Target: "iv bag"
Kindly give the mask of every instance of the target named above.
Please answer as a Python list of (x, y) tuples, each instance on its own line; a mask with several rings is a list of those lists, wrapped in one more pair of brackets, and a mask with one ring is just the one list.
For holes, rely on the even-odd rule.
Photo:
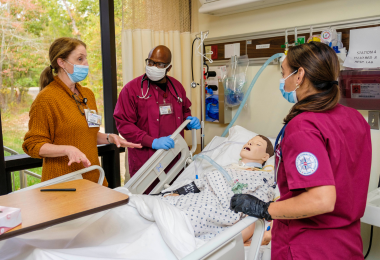
[(244, 87), (247, 81), (246, 76), (249, 63), (248, 55), (238, 57), (236, 56), (231, 57), (227, 65), (221, 70), (222, 74), (222, 78), (223, 84), (225, 91), (224, 90), (225, 98), (225, 104), (231, 107), (240, 105), (243, 100), (246, 90)]

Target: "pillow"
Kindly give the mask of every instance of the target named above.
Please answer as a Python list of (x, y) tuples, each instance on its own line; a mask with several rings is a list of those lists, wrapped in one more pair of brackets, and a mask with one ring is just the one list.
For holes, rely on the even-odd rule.
[[(212, 149), (206, 149), (209, 147), (213, 147), (210, 143), (202, 153), (208, 156), (221, 166), (225, 166), (229, 165), (233, 163), (238, 163), (240, 156), (240, 152), (244, 144), (248, 142), (252, 138), (258, 134), (244, 128), (240, 126), (234, 126), (229, 129), (229, 136), (223, 142)], [(179, 177), (174, 183), (175, 184), (179, 183), (184, 180), (194, 180), (197, 174), (201, 179), (204, 174), (215, 169), (214, 167), (204, 160), (197, 160), (190, 164)], [(270, 165), (274, 166), (274, 155), (268, 159), (265, 165)], [(223, 137), (216, 137), (210, 142), (217, 141)], [(274, 145), (275, 139), (269, 138)]]
[[(219, 148), (212, 152), (212, 156), (210, 156), (210, 153), (205, 152), (209, 156), (216, 162), (222, 166), (226, 166), (233, 163), (237, 163), (240, 158), (240, 152), (244, 144), (254, 137), (258, 135), (257, 133), (250, 131), (240, 126), (234, 126), (229, 129), (229, 135), (225, 141), (222, 143), (226, 144), (219, 146)], [(265, 165), (274, 165), (274, 155), (268, 159)], [(274, 147), (275, 139), (267, 137), (272, 143)], [(234, 143), (230, 143), (228, 142), (236, 142)]]
[[(237, 125), (238, 126), (234, 126), (229, 129), (229, 136), (227, 137), (227, 141), (247, 142), (249, 140), (258, 135), (257, 133), (250, 131), (242, 127)], [(273, 147), (275, 144), (275, 139), (268, 137), (268, 138), (272, 143)]]

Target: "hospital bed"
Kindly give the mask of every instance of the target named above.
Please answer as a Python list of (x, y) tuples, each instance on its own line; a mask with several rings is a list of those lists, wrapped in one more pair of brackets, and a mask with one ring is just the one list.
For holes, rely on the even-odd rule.
[[(169, 187), (169, 185), (178, 174), (184, 169), (186, 165), (191, 163), (196, 146), (196, 135), (195, 130), (192, 130), (193, 145), (190, 151), (186, 142), (182, 137), (180, 133), (191, 120), (186, 120), (175, 132), (171, 137), (175, 142), (175, 148), (168, 150), (158, 150), (136, 174), (126, 183), (124, 187), (134, 194), (142, 194), (157, 178), (159, 182), (152, 191), (152, 193), (157, 193)], [(204, 244), (183, 258), (187, 260), (194, 259), (247, 259), (252, 260), (257, 258), (265, 228), (265, 224), (263, 220), (250, 217), (246, 217), (233, 226), (227, 229), (222, 233)], [(75, 172), (35, 185), (29, 187), (19, 191), (33, 189), (81, 178), (83, 173), (97, 169), (100, 173), (98, 184), (102, 185), (104, 178), (104, 172), (102, 168), (98, 166), (91, 166), (91, 167)], [(242, 236), (241, 231), (255, 222), (255, 229), (250, 248), (245, 248)], [(212, 149), (221, 144), (227, 138), (215, 137), (204, 150)], [(79, 221), (89, 222), (85, 220), (78, 220), (77, 222), (73, 221), (62, 224), (50, 229), (57, 230), (66, 229), (65, 224), (69, 227), (77, 225)], [(167, 174), (165, 171), (166, 166), (170, 164), (172, 160), (178, 157), (180, 158)], [(35, 235), (31, 232), (31, 237), (35, 238), (47, 233), (50, 230), (42, 230), (39, 236)], [(178, 179), (183, 179), (192, 174), (185, 171)], [(30, 242), (30, 237), (25, 240)], [(188, 168), (190, 170), (191, 164)], [(176, 184), (177, 180), (172, 186)]]
[[(168, 150), (158, 150), (124, 186), (132, 193), (137, 194), (142, 194), (157, 178), (159, 182), (150, 193), (155, 194), (170, 187), (169, 185), (176, 176), (189, 164), (193, 162), (193, 154), (197, 146), (196, 131), (192, 129), (192, 147), (190, 151), (186, 142), (183, 138), (180, 133), (191, 120), (186, 120), (171, 136), (175, 143), (175, 148)], [(263, 220), (248, 216), (237, 223), (184, 258), (185, 260), (196, 259), (248, 259), (250, 260), (257, 259), (262, 239), (265, 229), (265, 224)], [(244, 242), (242, 238), (241, 231), (255, 222), (255, 229), (251, 244), (249, 248), (247, 257), (245, 257), (246, 253), (244, 247)], [(211, 150), (223, 143), (227, 138), (216, 136), (204, 150)], [(179, 154), (180, 157), (176, 164), (166, 174), (165, 169)], [(185, 178), (191, 178), (192, 173), (185, 171), (177, 180), (182, 180)], [(195, 179), (195, 172), (192, 177)]]

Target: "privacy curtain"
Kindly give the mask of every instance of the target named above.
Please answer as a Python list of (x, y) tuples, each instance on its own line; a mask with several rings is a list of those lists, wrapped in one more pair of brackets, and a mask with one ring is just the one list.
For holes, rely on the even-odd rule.
[[(123, 81), (124, 85), (133, 79), (145, 73), (145, 61), (151, 49), (158, 45), (165, 45), (172, 51), (172, 68), (169, 75), (175, 78), (182, 83), (187, 93), (187, 97), (192, 101), (192, 114), (199, 117), (200, 111), (198, 106), (200, 89), (191, 89), (190, 84), (192, 82), (191, 67), (191, 56), (192, 42), (198, 32), (198, 0), (123, 0), (123, 18), (122, 41), (122, 55)], [(199, 44), (198, 40), (194, 46), (194, 73), (195, 81), (199, 83), (200, 58), (196, 50)], [(185, 137), (189, 145), (191, 143), (191, 139), (188, 133)]]
[(125, 84), (134, 78), (145, 73), (145, 65), (144, 61), (148, 56), (150, 50), (158, 45), (166, 45), (172, 51), (172, 63), (173, 67), (169, 75), (174, 77), (182, 83), (190, 96), (191, 70), (191, 47), (193, 36), (197, 29), (196, 27), (198, 20), (197, 14), (198, 10), (192, 11), (195, 0), (123, 0), (123, 19), (122, 42), (123, 74), (123, 82)]

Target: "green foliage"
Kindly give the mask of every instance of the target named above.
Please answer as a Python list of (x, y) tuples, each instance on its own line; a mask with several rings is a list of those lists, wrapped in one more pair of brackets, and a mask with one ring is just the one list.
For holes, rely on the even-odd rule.
[[(0, 104), (3, 110), (8, 108), (8, 104), (14, 100), (11, 89), (16, 88), (18, 92), (24, 95), (29, 87), (38, 86), (40, 74), (49, 64), (48, 51), (50, 44), (58, 37), (78, 37), (86, 43), (90, 70), (89, 76), (81, 83), (94, 91), (97, 99), (102, 98), (102, 74), (101, 41), (100, 21), (99, 0), (0, 0), (0, 16), (7, 19), (0, 19), (0, 73)], [(115, 0), (115, 22), (118, 72), (117, 79), (119, 87), (122, 87), (121, 31), (122, 23), (122, 0)], [(79, 33), (74, 33), (73, 24), (65, 4), (67, 3)], [(97, 100), (98, 105), (102, 108), (102, 100)], [(4, 38), (4, 44), (2, 44), (2, 38)]]
[[(99, 112), (103, 113), (103, 92), (100, 19), (99, 0), (0, 0), (0, 105), (3, 128), (3, 138), (4, 145), (20, 153), (24, 153), (22, 149), (23, 138), (27, 130), (28, 112), (33, 101), (32, 97), (28, 93), (29, 88), (39, 86), (39, 78), (41, 73), (50, 63), (48, 55), (49, 47), (56, 38), (63, 37), (78, 37), (86, 43), (90, 72), (87, 78), (81, 84), (91, 89), (94, 93)], [(118, 89), (122, 88), (121, 32), (122, 28), (122, 0), (115, 0), (115, 24), (118, 74), (117, 75)], [(65, 2), (67, 3), (79, 33), (74, 33), (72, 21), (66, 8)], [(36, 178), (28, 177), (28, 185), (40, 182)], [(17, 190), (19, 187), (19, 175), (17, 171), (14, 175)], [(41, 168), (31, 170), (41, 175)]]

